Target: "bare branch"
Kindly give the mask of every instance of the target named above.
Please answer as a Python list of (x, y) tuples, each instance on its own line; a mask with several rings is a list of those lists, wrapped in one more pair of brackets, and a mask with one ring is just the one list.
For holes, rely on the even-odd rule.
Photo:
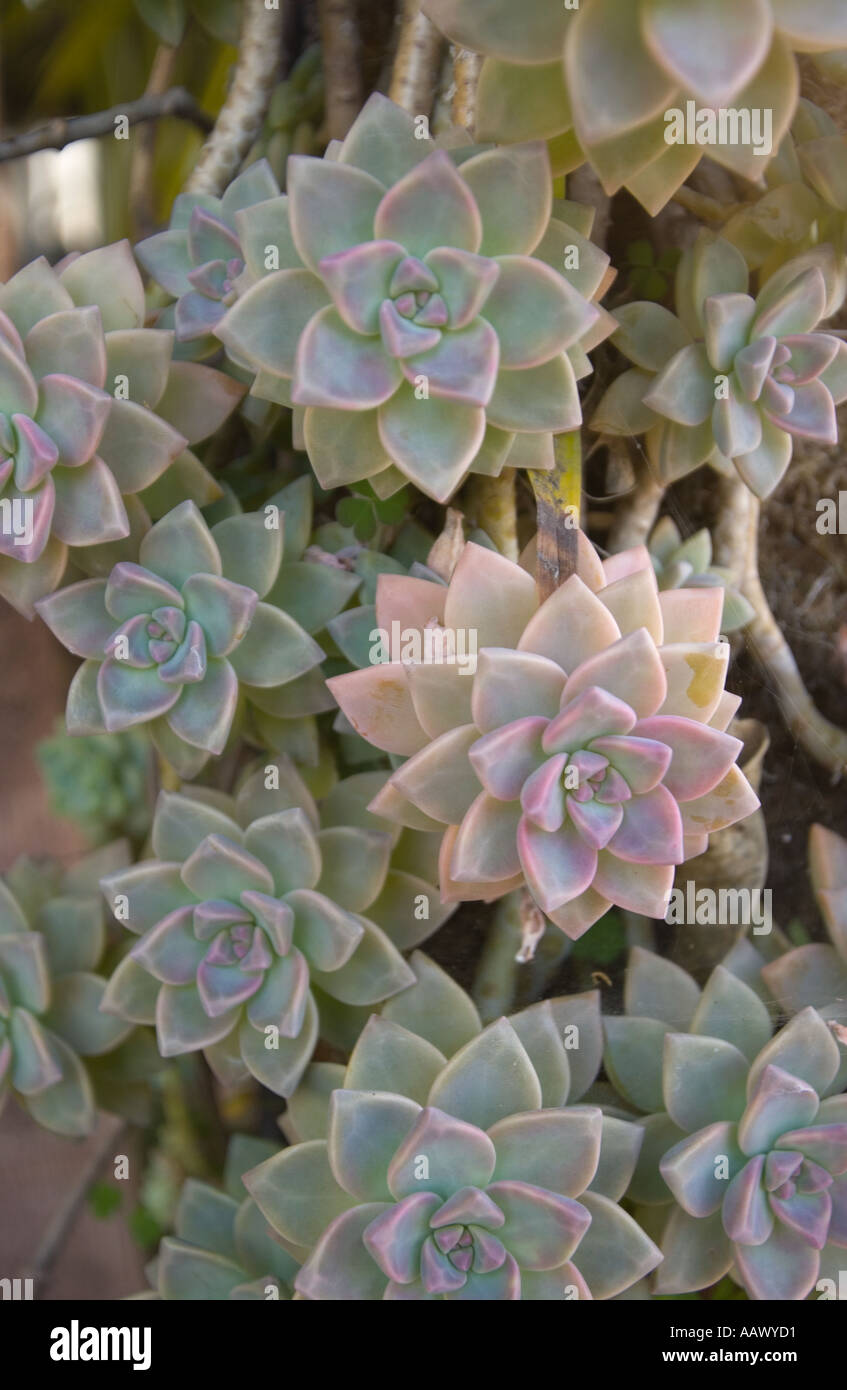
[(266, 8), (264, 0), (245, 0), (236, 69), (232, 85), (211, 132), (201, 151), (196, 165), (186, 185), (186, 191), (219, 195), (235, 175), (261, 129), (280, 64), (283, 30), (284, 4), (278, 9)]
[(748, 502), (746, 551), (741, 590), (754, 609), (755, 615), (745, 629), (747, 645), (761, 663), (774, 683), (780, 707), (789, 728), (799, 743), (820, 763), (829, 769), (835, 782), (847, 771), (847, 732), (830, 723), (816, 708), (805, 686), (794, 656), (768, 604), (758, 573), (758, 532), (760, 504), (750, 493)]
[(478, 54), (463, 48), (455, 48), (453, 66), (456, 87), (453, 99), (453, 120), (455, 124), (467, 130), (470, 134), (474, 133), (476, 119), (477, 97), (477, 89), (482, 60)]
[[(140, 131), (134, 143), (130, 160), (129, 201), (136, 237), (147, 236), (155, 229), (155, 212), (153, 190), (153, 165), (155, 149), (155, 127), (147, 125)], [(168, 88), (173, 74), (176, 55), (176, 48), (161, 43), (156, 49), (144, 96), (157, 96)]]
[(537, 550), (536, 579), (542, 601), (576, 571), (578, 554), (578, 529), (580, 522), (582, 499), (582, 461), (580, 433), (576, 431), (554, 436), (554, 469), (547, 471), (533, 470), (528, 474), (536, 499), (537, 525)]
[(612, 553), (645, 544), (657, 517), (664, 493), (664, 489), (654, 476), (647, 461), (642, 458), (637, 474), (637, 478), (634, 488), (618, 501), (608, 544)]
[(318, 7), (324, 70), (327, 133), (331, 139), (344, 139), (361, 107), (363, 99), (360, 53), (361, 42), (356, 17), (354, 0), (318, 0)]
[(432, 107), (444, 45), (442, 37), (428, 18), (421, 13), (420, 0), (404, 0), (398, 43), (389, 91), (389, 97), (411, 115), (430, 114)]
[(115, 134), (117, 119), (122, 118), (131, 126), (167, 117), (172, 117), (190, 122), (205, 132), (210, 132), (213, 123), (184, 88), (176, 87), (159, 94), (148, 94), (135, 101), (126, 102), (104, 111), (88, 115), (53, 119), (44, 125), (0, 141), (0, 161), (18, 159), (45, 149), (62, 149), (75, 141)]

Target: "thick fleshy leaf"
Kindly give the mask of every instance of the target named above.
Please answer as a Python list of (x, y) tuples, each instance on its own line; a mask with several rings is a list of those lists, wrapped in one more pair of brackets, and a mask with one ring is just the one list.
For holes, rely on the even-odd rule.
[(352, 1199), (339, 1185), (331, 1169), (327, 1143), (321, 1139), (298, 1144), (276, 1155), (244, 1174), (244, 1184), (270, 1225), (292, 1244), (307, 1248), (315, 1243), (329, 1223), (353, 1205)]
[(371, 1222), (391, 1208), (382, 1203), (365, 1203), (340, 1216), (328, 1227), (296, 1278), (296, 1287), (308, 1300), (332, 1300), (377, 1301), (383, 1298), (386, 1287), (386, 1277), (364, 1245), (364, 1234)]
[(630, 1018), (609, 1016), (604, 1019), (606, 1042), (604, 1057), (606, 1070), (615, 1086), (628, 1101), (642, 1111), (652, 1112), (664, 1109), (662, 1092), (662, 1063), (664, 1039), (670, 1025), (654, 1018)]
[[(448, 400), (441, 396), (419, 396), (416, 388), (406, 382), (380, 407), (378, 417), (379, 437), (383, 448), (400, 471), (427, 495), (443, 503), (449, 499), (473, 461), (485, 435), (486, 417), (483, 407), (463, 400)], [(420, 370), (414, 376), (426, 379), (426, 357), (417, 361)]]
[(600, 1112), (593, 1106), (580, 1110), (538, 1110), (510, 1115), (492, 1125), (488, 1132), (494, 1144), (497, 1156), (494, 1178), (498, 1181), (509, 1179), (528, 1183), (568, 1197), (578, 1197), (588, 1186), (595, 1174), (600, 1155), (602, 1125)]
[(523, 1181), (498, 1180), (490, 1184), (488, 1193), (503, 1213), (506, 1222), (499, 1232), (499, 1237), (522, 1267), (533, 1269), (551, 1269), (559, 1266), (574, 1253), (591, 1220), (590, 1215), (580, 1203), (571, 1198), (536, 1187)]
[(737, 1145), (734, 1125), (727, 1121), (709, 1125), (677, 1143), (665, 1152), (659, 1162), (659, 1169), (666, 1183), (681, 1206), (692, 1215), (703, 1218), (718, 1210), (727, 1193), (727, 1183), (744, 1167), (745, 1159)]
[(238, 1036), (242, 1057), (254, 1078), (276, 1094), (288, 1097), (295, 1090), (312, 1056), (318, 1035), (318, 1014), (310, 993), (306, 1001), (306, 1013), (302, 1029), (297, 1037), (288, 1038), (260, 1031), (247, 1020), (242, 1024)]
[(371, 666), (327, 681), (327, 685), (355, 730), (377, 748), (407, 756), (421, 749), (428, 741), (415, 714), (409, 690), (407, 668), (399, 662)]
[(422, 1037), (382, 1016), (372, 1015), (364, 1026), (353, 1049), (344, 1079), (345, 1088), (355, 1091), (384, 1091), (410, 1098), (421, 1105), (425, 1104), (432, 1084), (447, 1062), (442, 1052)]
[(654, 1277), (654, 1288), (656, 1293), (663, 1296), (687, 1293), (712, 1286), (727, 1273), (733, 1262), (733, 1247), (724, 1230), (719, 1210), (707, 1218), (692, 1216), (679, 1207), (674, 1207), (664, 1230), (661, 1245), (664, 1258)]
[(278, 685), (296, 678), (317, 665), (323, 657), (323, 651), (314, 641), (289, 615), (269, 604), (259, 601), (255, 608), (246, 634), (232, 653), (232, 667), (239, 678), (248, 684), (264, 688)]
[(390, 1201), (392, 1196), (387, 1179), (389, 1165), (395, 1153), (414, 1125), (420, 1113), (420, 1105), (403, 1096), (376, 1090), (355, 1091), (346, 1087), (331, 1096), (327, 1154), (332, 1171), (339, 1185), (353, 1197), (361, 1201)]
[(690, 1132), (720, 1121), (739, 1119), (744, 1107), (748, 1061), (736, 1046), (719, 1038), (680, 1033), (670, 1033), (665, 1040), (663, 1089), (666, 1108), (672, 1119), (684, 1129)]
[(819, 1097), (811, 1085), (774, 1065), (769, 1063), (758, 1077), (750, 1094), (749, 1102), (739, 1123), (737, 1140), (746, 1154), (766, 1153), (785, 1132), (808, 1125), (814, 1118), (819, 1108)]
[(819, 1265), (819, 1253), (799, 1236), (777, 1223), (770, 1238), (761, 1245), (740, 1245), (735, 1247), (736, 1266), (750, 1297), (757, 1300), (803, 1300), (808, 1294), (816, 1281)]
[(576, 1252), (575, 1263), (590, 1289), (593, 1297), (599, 1299), (611, 1298), (644, 1277), (661, 1262), (661, 1253), (636, 1222), (618, 1206), (598, 1193), (589, 1192), (582, 1195), (580, 1202), (591, 1215), (591, 1223)]
[(360, 917), (355, 919), (363, 929), (362, 939), (349, 960), (338, 968), (325, 973), (313, 969), (313, 977), (317, 985), (333, 998), (354, 1006), (372, 1005), (414, 984), (414, 974), (389, 938), (372, 922)]
[[(486, 1188), (495, 1168), (495, 1153), (493, 1143), (482, 1130), (437, 1108), (429, 1106), (420, 1112), (414, 1125), (396, 1150), (388, 1169), (388, 1187), (397, 1200), (422, 1191), (434, 1192), (446, 1200), (462, 1187)], [(422, 1155), (428, 1158), (428, 1173), (422, 1177), (416, 1176), (422, 1167), (418, 1160)]]
[(292, 156), (287, 168), (288, 208), (293, 239), (302, 260), (317, 273), (321, 259), (373, 239), (374, 235), (394, 239), (391, 233), (374, 226), (374, 218), (384, 194), (384, 186), (369, 174), (342, 163), (301, 156)]
[(506, 1019), (499, 1019), (456, 1053), (436, 1081), (430, 1093), (428, 1103), (486, 1129), (509, 1114), (539, 1108), (541, 1104), (541, 1089), (537, 1075), (514, 1029)]

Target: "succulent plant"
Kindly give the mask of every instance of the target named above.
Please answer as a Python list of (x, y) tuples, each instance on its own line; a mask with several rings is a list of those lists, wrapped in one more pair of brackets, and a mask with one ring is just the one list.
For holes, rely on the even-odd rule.
[(740, 249), (751, 269), (758, 269), (762, 283), (787, 260), (819, 244), (830, 243), (841, 257), (847, 248), (847, 186), (844, 181), (845, 138), (829, 115), (821, 108), (808, 100), (800, 99), (792, 126), (765, 172), (766, 191), (754, 201), (741, 206), (727, 219), (721, 234)]
[(637, 1126), (578, 1101), (600, 1064), (597, 994), (548, 1000), (481, 1030), (473, 1005), (454, 982), (417, 952), (418, 981), (369, 1019), (346, 1065), (314, 1064), (290, 1104), (284, 1127), (305, 1136), (245, 1176), (245, 1184), (273, 1228), (304, 1264), (294, 1283), (300, 1297), (311, 1300), (562, 1300), (612, 1297), (656, 1266), (659, 1252), (617, 1203), (634, 1165), (640, 1138)]
[(142, 241), (134, 249), (143, 268), (175, 300), (156, 314), (156, 327), (174, 330), (178, 344), (191, 344), (193, 356), (204, 357), (220, 350), (220, 341), (214, 337), (214, 329), (237, 296), (236, 282), (246, 269), (235, 220), (236, 211), (278, 196), (279, 188), (267, 160), (258, 160), (236, 177), (219, 199), (210, 194), (182, 193), (174, 201), (169, 228)]
[(243, 395), (243, 386), (211, 368), (172, 361), (173, 334), (144, 328), (144, 289), (128, 243), (121, 242), (83, 255), (71, 255), (53, 270), (42, 257), (23, 268), (0, 288), (0, 348), (4, 386), (0, 412), (0, 487), (4, 513), (0, 530), (0, 593), (26, 616), (32, 616), (34, 601), (53, 591), (62, 579), (70, 546), (76, 566), (98, 574), (111, 558), (110, 544), (150, 525), (147, 508), (158, 514), (186, 496), (205, 504), (220, 491), (187, 445), (205, 438), (219, 426)]
[[(792, 51), (818, 53), (843, 46), (847, 37), (847, 18), (838, 0), (813, 0), (800, 10), (789, 0), (716, 0), (694, 6), (683, 0), (585, 0), (576, 4), (537, 0), (518, 8), (509, 0), (469, 4), (459, 0), (424, 0), (423, 11), (456, 43), (485, 54), (478, 94), (477, 134), (480, 139), (504, 142), (541, 138), (549, 141), (555, 172), (566, 172), (588, 159), (609, 194), (625, 185), (654, 216), (697, 166), (703, 149), (699, 144), (668, 145), (666, 112), (684, 109), (690, 99), (703, 108), (767, 109), (771, 114), (773, 149), (779, 143), (793, 116), (800, 83)], [(709, 157), (749, 179), (759, 178), (764, 160), (750, 144), (711, 144)]]
[[(582, 417), (576, 380), (591, 369), (585, 351), (606, 336), (612, 321), (590, 301), (606, 287), (608, 259), (571, 225), (554, 217), (548, 156), (540, 142), (508, 150), (446, 150), (416, 136), (414, 119), (376, 93), (355, 121), (344, 143), (322, 160), (297, 155), (288, 161), (287, 196), (243, 210), (236, 219), (249, 275), (255, 279), (215, 329), (232, 356), (256, 372), (253, 395), (296, 407), (307, 452), (322, 488), (368, 479), (382, 498), (409, 481), (438, 501), (449, 499), (469, 470), (496, 475), (505, 466), (552, 467), (552, 434), (577, 427)], [(584, 220), (582, 210), (565, 203), (563, 213)]]
[(843, 1031), (847, 1023), (847, 842), (841, 836), (819, 824), (813, 824), (809, 833), (808, 857), (813, 890), (830, 942), (809, 942), (786, 952), (767, 964), (762, 973), (769, 988), (787, 1012), (792, 1014), (813, 1005), (823, 1018), (835, 1026), (832, 1031), (842, 1045), (842, 1088), (847, 1088), (847, 1034)]
[(69, 650), (84, 658), (68, 692), (67, 723), (70, 733), (118, 732), (149, 722), (151, 735), (163, 756), (184, 776), (194, 776), (210, 755), (222, 753), (232, 728), (241, 694), (248, 701), (263, 691), (274, 693), (318, 666), (323, 651), (288, 613), (264, 599), (278, 582), (283, 542), (281, 527), (265, 525), (272, 518), (258, 512), (230, 518), (209, 528), (192, 502), (184, 502), (155, 524), (141, 540), (138, 563), (118, 562), (107, 579), (90, 579), (61, 590), (37, 604), (39, 614)]
[(73, 868), (19, 858), (0, 882), (0, 1107), (12, 1093), (41, 1126), (68, 1137), (86, 1136), (95, 1128), (98, 1104), (141, 1119), (144, 1108), (141, 1090), (151, 1055), (132, 1024), (99, 1013), (107, 982), (98, 972), (106, 947), (106, 915), (97, 888), (97, 876), (129, 861), (126, 842), (117, 842), (81, 859)]
[(104, 1003), (106, 1011), (141, 1022), (155, 1022), (162, 1056), (201, 1050), (223, 1082), (242, 1081), (250, 1074), (278, 1095), (290, 1094), (308, 1063), (318, 1035), (319, 1021), (311, 986), (347, 1005), (375, 1004), (410, 984), (414, 977), (390, 939), (363, 914), (378, 897), (385, 882), (391, 846), (388, 835), (348, 826), (320, 831), (313, 800), (288, 760), (278, 760), (248, 777), (235, 801), (195, 788), (180, 794), (161, 793), (153, 820), (152, 847), (156, 857), (105, 878), (101, 885), (109, 903), (139, 940), (112, 976)]
[(712, 540), (709, 531), (703, 528), (684, 540), (675, 522), (666, 515), (654, 527), (647, 542), (647, 547), (657, 578), (660, 591), (681, 588), (721, 587), (724, 594), (723, 611), (720, 626), (723, 632), (733, 632), (746, 625), (753, 615), (752, 607), (738, 589), (732, 585), (730, 571), (712, 564)]
[(39, 742), (36, 751), (51, 805), (57, 814), (74, 821), (92, 845), (105, 844), (122, 832), (137, 842), (143, 841), (148, 831), (151, 817), (148, 794), (151, 772), (151, 743), (144, 731), (134, 729), (122, 734), (70, 738), (64, 730), (64, 721), (59, 721), (53, 735)]
[(294, 1258), (282, 1247), (243, 1185), (242, 1174), (276, 1152), (274, 1143), (244, 1135), (233, 1135), (228, 1144), (223, 1191), (197, 1179), (187, 1179), (181, 1191), (174, 1220), (174, 1234), (162, 1239), (157, 1256), (148, 1269), (150, 1281), (159, 1297), (164, 1300), (197, 1301), (290, 1299), (298, 1266)]
[[(602, 564), (582, 535), (580, 569), (541, 605), (532, 575), (493, 551), (468, 543), (448, 585), (381, 575), (375, 596), (378, 629), (393, 635), (388, 660), (330, 679), (329, 685), (351, 725), (372, 745), (406, 758), (370, 806), (376, 813), (423, 830), (443, 826), (441, 889), (444, 899), (494, 899), (525, 883), (542, 912), (575, 939), (613, 904), (651, 916), (664, 916), (676, 864), (706, 849), (709, 834), (755, 810), (758, 799), (735, 764), (741, 743), (723, 732), (739, 701), (723, 691), (729, 645), (718, 640), (723, 595), (719, 589), (659, 590), (646, 558), (625, 551)], [(426, 653), (425, 637), (438, 631), (476, 641), (473, 663)]]
[[(847, 1096), (840, 1094), (844, 1077), (837, 1041), (816, 1009), (805, 1008), (772, 1036), (771, 1014), (762, 994), (770, 966), (761, 968), (757, 991), (724, 965), (714, 970), (702, 992), (686, 971), (647, 951), (634, 951), (626, 976), (626, 1018), (606, 1018), (605, 1070), (627, 1105), (646, 1111), (644, 1142), (628, 1196), (636, 1202), (657, 1203), (675, 1199), (660, 1241), (665, 1259), (653, 1279), (655, 1292), (670, 1296), (707, 1287), (731, 1271), (752, 1299), (802, 1299), (815, 1286), (822, 1258), (827, 1263), (847, 1242)], [(745, 944), (738, 963), (750, 968), (752, 948)]]
[(591, 427), (606, 434), (645, 434), (650, 461), (665, 486), (707, 462), (727, 473), (734, 466), (744, 483), (760, 498), (773, 491), (791, 462), (794, 436), (834, 444), (838, 440), (835, 406), (847, 397), (847, 346), (836, 337), (815, 330), (820, 320), (834, 313), (844, 295), (844, 277), (830, 246), (814, 250), (786, 264), (770, 278), (754, 300), (748, 293), (748, 273), (742, 254), (726, 240), (702, 234), (693, 250), (683, 255), (676, 279), (677, 317), (658, 304), (643, 302), (626, 305), (617, 311), (619, 326), (612, 341), (636, 365), (615, 380), (600, 402)]

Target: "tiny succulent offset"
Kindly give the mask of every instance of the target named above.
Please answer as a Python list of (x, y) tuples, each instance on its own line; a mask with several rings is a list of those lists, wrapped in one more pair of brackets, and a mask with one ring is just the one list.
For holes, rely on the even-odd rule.
[[(479, 84), (478, 137), (505, 142), (538, 138), (549, 140), (556, 170), (563, 173), (589, 160), (609, 194), (626, 186), (654, 216), (697, 166), (702, 153), (701, 143), (668, 144), (666, 113), (686, 107), (768, 109), (772, 122), (771, 147), (775, 151), (793, 116), (800, 82), (792, 51), (818, 54), (847, 44), (847, 17), (838, 0), (813, 0), (799, 8), (792, 0), (714, 0), (694, 5), (685, 0), (584, 0), (580, 3), (534, 0), (517, 7), (512, 0), (424, 0), (423, 11), (456, 43), (486, 55)], [(709, 145), (710, 156), (734, 172), (755, 180), (770, 149), (755, 150), (749, 140)]]
[(723, 568), (712, 564), (712, 539), (708, 530), (704, 528), (684, 540), (674, 521), (666, 515), (654, 527), (647, 542), (649, 556), (654, 568), (660, 590), (684, 588), (718, 587), (723, 589), (724, 597), (721, 630), (728, 633), (743, 627), (754, 614), (751, 605), (731, 582), (731, 575)]
[[(724, 691), (729, 646), (718, 639), (723, 600), (721, 589), (658, 590), (647, 552), (626, 551), (601, 563), (583, 536), (581, 569), (540, 605), (534, 578), (518, 565), (472, 543), (467, 545), (447, 587), (411, 577), (380, 576), (375, 606), (379, 630), (399, 635), (388, 660), (328, 681), (351, 726), (376, 747), (406, 758), (371, 805), (377, 813), (418, 828), (443, 826), (441, 886), (445, 899), (494, 899), (525, 883), (543, 913), (575, 939), (612, 905), (663, 917), (677, 864), (707, 848), (709, 834), (749, 815), (759, 802), (736, 763), (741, 744), (724, 731), (738, 702)], [(475, 665), (406, 659), (399, 640), (418, 633), (420, 652), (427, 632), (475, 634), (479, 650)]]
[[(510, 150), (448, 151), (416, 136), (413, 119), (387, 99), (373, 95), (343, 142), (322, 160), (297, 155), (289, 160), (286, 197), (261, 203), (236, 215), (249, 273), (258, 278), (215, 328), (230, 354), (256, 371), (253, 394), (300, 410), (305, 447), (320, 484), (327, 488), (368, 478), (386, 496), (407, 479), (435, 500), (447, 501), (469, 471), (498, 475), (504, 466), (552, 467), (552, 434), (577, 428), (582, 417), (576, 379), (590, 367), (584, 350), (606, 336), (612, 323), (590, 300), (603, 289), (608, 260), (554, 212), (547, 152), (538, 142)], [(565, 268), (567, 247), (577, 253), (573, 284)], [(501, 196), (506, 183), (520, 187), (520, 198)], [(269, 250), (275, 250), (274, 271), (267, 273)]]
[(847, 398), (847, 348), (840, 338), (817, 330), (819, 322), (834, 312), (843, 297), (843, 271), (829, 246), (809, 252), (785, 264), (770, 277), (755, 299), (748, 292), (748, 271), (741, 253), (726, 240), (703, 234), (696, 247), (682, 256), (676, 282), (677, 315), (650, 301), (630, 304), (616, 311), (619, 327), (611, 340), (635, 366), (615, 380), (599, 404), (591, 427), (605, 434), (645, 434), (650, 461), (665, 486), (707, 462), (724, 472), (735, 470), (757, 498), (769, 495), (781, 480), (791, 461), (795, 438), (834, 444), (838, 439), (835, 406)]
[(159, 328), (173, 328), (178, 343), (191, 345), (199, 357), (219, 351), (220, 343), (213, 335), (214, 329), (236, 298), (238, 280), (245, 268), (234, 215), (243, 208), (278, 196), (279, 188), (267, 162), (261, 159), (235, 178), (220, 199), (208, 194), (181, 194), (175, 199), (169, 229), (144, 240), (134, 248), (139, 262), (158, 284), (174, 298), (174, 302), (159, 312), (156, 321)]
[[(10, 679), (4, 756), (13, 795), (0, 891), (0, 1139), (17, 1105), (26, 1130), (120, 1148), (114, 1171), (55, 1204), (122, 1221), (145, 1255), (129, 1297), (160, 1301), (746, 1301), (793, 1301), (847, 1297), (847, 846), (840, 815), (847, 733), (835, 723), (847, 667), (847, 626), (833, 636), (846, 582), (833, 530), (847, 531), (838, 453), (839, 409), (847, 400), (847, 0), (340, 0), (333, 22), (309, 0), (127, 0), (84, 81), (77, 81), (97, 3), (55, 26), (28, 0), (3, 41), (11, 70), (44, 45), (35, 97), (41, 125), (2, 140), (10, 229), (0, 292), (0, 576)], [(65, 1239), (35, 1238), (37, 1298)], [(62, 91), (86, 115), (53, 120)], [(801, 811), (814, 802), (806, 865)], [(823, 709), (803, 686), (810, 660)]]

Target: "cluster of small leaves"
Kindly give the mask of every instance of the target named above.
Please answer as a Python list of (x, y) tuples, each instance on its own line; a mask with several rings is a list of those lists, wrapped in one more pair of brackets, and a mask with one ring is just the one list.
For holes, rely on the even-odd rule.
[(148, 833), (151, 821), (150, 794), (152, 770), (152, 746), (144, 731), (132, 729), (122, 733), (73, 737), (65, 732), (64, 721), (59, 721), (53, 735), (37, 744), (36, 753), (53, 811), (77, 824), (93, 847), (125, 834), (139, 846)]

